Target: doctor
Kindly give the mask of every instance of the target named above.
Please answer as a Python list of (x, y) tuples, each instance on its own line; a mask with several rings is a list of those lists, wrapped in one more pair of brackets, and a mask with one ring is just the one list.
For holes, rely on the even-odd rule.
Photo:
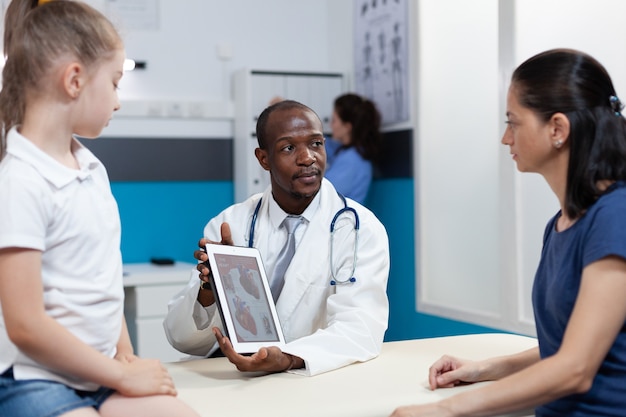
[[(324, 177), (326, 158), (321, 120), (311, 109), (300, 103), (288, 100), (276, 103), (263, 111), (258, 120), (256, 129), (259, 147), (254, 152), (262, 167), (270, 172), (271, 186), (262, 194), (254, 195), (242, 203), (229, 207), (208, 223), (199, 244), (202, 249), (208, 242), (244, 246), (251, 244), (260, 250), (269, 277), (271, 277), (280, 251), (287, 239), (287, 231), (280, 225), (288, 215), (301, 215), (304, 219), (295, 232), (296, 244), (295, 253), (284, 275), (284, 284), (276, 305), (287, 343), (283, 351), (276, 347), (262, 348), (250, 357), (237, 354), (221, 331), (221, 322), (212, 291), (204, 288), (210, 272), (206, 264), (207, 254), (200, 249), (193, 254), (199, 261), (200, 280), (194, 272), (186, 288), (170, 301), (164, 327), (168, 340), (176, 349), (192, 355), (207, 356), (219, 348), (240, 371), (293, 372), (312, 376), (359, 361), (367, 361), (379, 355), (388, 321), (388, 302), (386, 291), (389, 268), (388, 238), (383, 225), (368, 209), (349, 199), (344, 200)], [(355, 209), (356, 216), (349, 210), (343, 212), (335, 222), (331, 255), (331, 223), (335, 215), (347, 206)], [(355, 216), (360, 227), (355, 230)]]

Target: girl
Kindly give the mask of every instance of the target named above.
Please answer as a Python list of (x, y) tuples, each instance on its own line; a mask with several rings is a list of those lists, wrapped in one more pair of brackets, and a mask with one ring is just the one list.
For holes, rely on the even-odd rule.
[(6, 11), (4, 45), (6, 58), (0, 95), (0, 117), (2, 121), (0, 177), (0, 303), (2, 310), (0, 325), (0, 416), (11, 416), (198, 416), (195, 412), (175, 398), (176, 390), (170, 377), (158, 360), (141, 360), (134, 356), (123, 314), (122, 263), (120, 249), (120, 220), (104, 166), (72, 136), (96, 138), (120, 106), (116, 90), (123, 73), (124, 49), (119, 35), (104, 16), (87, 5), (72, 1), (53, 1), (13, 0)]
[(558, 198), (562, 209), (549, 221), (545, 231), (542, 254), (535, 278), (532, 296), (539, 347), (516, 355), (475, 362), (444, 356), (431, 367), (429, 378), (431, 389), (451, 386), (464, 382), (499, 380), (493, 384), (428, 405), (403, 407), (396, 410), (392, 416), (480, 416), (495, 415), (536, 406), (536, 416), (623, 416), (626, 409), (626, 248), (626, 123), (621, 113), (622, 107), (607, 71), (592, 57), (574, 50), (551, 50), (535, 56), (520, 65), (513, 74), (507, 100), (507, 127), (501, 142), (508, 146), (519, 171), (541, 173)]

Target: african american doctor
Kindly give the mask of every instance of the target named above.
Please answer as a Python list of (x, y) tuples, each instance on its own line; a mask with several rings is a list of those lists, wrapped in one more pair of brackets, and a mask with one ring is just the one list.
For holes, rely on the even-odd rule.
[[(386, 291), (389, 269), (389, 243), (385, 228), (372, 212), (355, 201), (343, 198), (324, 177), (326, 158), (321, 121), (314, 111), (299, 102), (287, 100), (269, 106), (259, 117), (256, 128), (258, 144), (255, 154), (262, 167), (269, 172), (271, 184), (266, 190), (226, 209), (206, 225), (199, 247), (212, 243), (256, 247), (260, 251), (268, 277), (272, 275), (280, 251), (287, 239), (287, 231), (280, 225), (288, 215), (301, 215), (304, 219), (295, 232), (296, 244), (295, 253), (284, 275), (284, 285), (276, 302), (277, 312), (287, 344), (281, 349), (275, 346), (262, 348), (250, 356), (238, 355), (223, 332), (221, 321), (212, 291), (207, 285), (210, 272), (205, 251), (201, 249), (194, 252), (195, 258), (200, 261), (187, 286), (170, 301), (164, 327), (169, 343), (178, 350), (194, 356), (207, 357), (219, 349), (240, 371), (291, 372), (311, 376), (374, 358), (380, 353), (388, 321), (389, 306)], [(331, 245), (331, 221), (334, 225)]]

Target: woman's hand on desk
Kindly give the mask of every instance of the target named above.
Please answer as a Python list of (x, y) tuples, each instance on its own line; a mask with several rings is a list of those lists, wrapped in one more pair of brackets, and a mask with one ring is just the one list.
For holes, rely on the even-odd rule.
[(304, 361), (299, 357), (284, 353), (277, 347), (266, 347), (259, 349), (259, 351), (250, 356), (244, 356), (237, 353), (233, 348), (228, 337), (224, 336), (218, 328), (212, 328), (223, 354), (236, 366), (239, 371), (250, 372), (281, 372), (293, 369), (298, 369), (304, 367)]
[(481, 378), (483, 366), (478, 362), (460, 359), (452, 356), (445, 355), (435, 362), (429, 369), (429, 384), (432, 391), (438, 388), (448, 388), (453, 387), (462, 383), (471, 383), (485, 380)]
[[(438, 388), (448, 388), (456, 386), (463, 383), (471, 383), (484, 380), (485, 363), (461, 359), (447, 355), (444, 355), (429, 368), (429, 384), (432, 391)], [(445, 401), (427, 404), (406, 406), (397, 408), (390, 417), (426, 417), (433, 416), (451, 417), (456, 415), (451, 409), (447, 407)]]
[(430, 403), (430, 404), (406, 406), (400, 407), (395, 410), (390, 417), (453, 417), (454, 415), (451, 411), (439, 403)]

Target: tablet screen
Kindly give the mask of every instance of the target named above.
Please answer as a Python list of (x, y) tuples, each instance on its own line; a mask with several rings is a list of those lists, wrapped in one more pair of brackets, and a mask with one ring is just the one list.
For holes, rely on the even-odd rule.
[(240, 353), (257, 351), (259, 347), (284, 344), (284, 340), (259, 252), (254, 248), (248, 248), (219, 245), (207, 245), (207, 252), (213, 275), (213, 286), (225, 329), (236, 351)]

